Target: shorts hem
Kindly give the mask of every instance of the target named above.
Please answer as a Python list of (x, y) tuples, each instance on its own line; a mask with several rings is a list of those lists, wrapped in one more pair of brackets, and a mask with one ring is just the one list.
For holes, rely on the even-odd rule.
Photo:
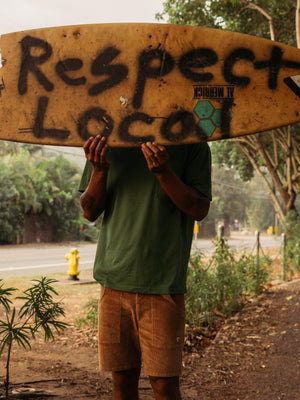
[(113, 372), (124, 371), (133, 369), (137, 368), (141, 366), (140, 364), (130, 365), (126, 364), (128, 365), (123, 365), (116, 367), (117, 366), (111, 367), (99, 366), (99, 370), (102, 372)]
[(149, 376), (152, 377), (170, 378), (173, 377), (179, 377), (182, 375), (182, 371), (173, 371), (169, 372), (155, 371), (144, 370), (144, 373)]

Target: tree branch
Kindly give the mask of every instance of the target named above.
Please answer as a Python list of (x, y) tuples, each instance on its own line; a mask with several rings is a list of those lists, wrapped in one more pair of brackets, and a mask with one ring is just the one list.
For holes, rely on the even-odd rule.
[[(247, 8), (253, 9), (261, 13), (264, 17), (268, 19), (269, 23), (270, 31), (270, 36), (271, 40), (275, 41), (275, 33), (273, 19), (266, 11), (259, 6), (247, 0), (242, 0), (245, 5), (245, 6), (240, 12)], [(299, 3), (299, 0), (298, 1)]]
[(296, 35), (297, 47), (300, 48), (300, 0), (297, 0), (296, 11), (296, 21), (295, 25), (296, 31)]

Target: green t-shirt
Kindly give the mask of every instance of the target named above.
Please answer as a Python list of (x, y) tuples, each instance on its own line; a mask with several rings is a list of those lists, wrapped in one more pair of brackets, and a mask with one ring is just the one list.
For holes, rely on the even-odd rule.
[[(156, 294), (183, 294), (186, 290), (186, 275), (193, 233), (194, 219), (179, 210), (169, 198), (163, 194), (160, 184), (155, 175), (148, 168), (146, 161), (140, 148), (110, 148), (107, 154), (107, 158), (110, 163), (107, 186), (107, 203), (100, 231), (94, 266), (94, 277), (102, 286), (117, 290), (139, 293)], [(179, 178), (186, 184), (195, 188), (205, 196), (211, 199), (211, 160), (209, 146), (205, 143), (168, 147), (169, 165)], [(81, 181), (79, 190), (83, 191), (87, 188), (92, 170), (91, 164), (87, 162)]]

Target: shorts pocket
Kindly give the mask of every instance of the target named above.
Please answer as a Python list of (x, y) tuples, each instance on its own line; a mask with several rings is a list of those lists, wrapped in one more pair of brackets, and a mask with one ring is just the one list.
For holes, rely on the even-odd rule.
[(159, 295), (157, 296), (153, 296), (152, 301), (153, 301), (152, 308), (152, 322), (153, 326), (152, 339), (152, 346), (159, 348), (172, 348), (183, 347), (185, 330), (185, 318), (184, 295)]
[(107, 288), (101, 287), (101, 290), (99, 304), (98, 325), (99, 337), (99, 343), (104, 344), (113, 344), (120, 343), (121, 314), (121, 296), (120, 292)]

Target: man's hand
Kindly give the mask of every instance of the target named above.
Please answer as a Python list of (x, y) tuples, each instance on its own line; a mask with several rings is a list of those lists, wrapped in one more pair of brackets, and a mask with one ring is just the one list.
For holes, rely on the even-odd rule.
[(168, 168), (168, 160), (169, 158), (168, 153), (165, 147), (153, 142), (153, 143), (148, 142), (143, 144), (142, 144), (141, 148), (147, 162), (149, 170), (157, 174), (164, 171)]
[(90, 137), (85, 143), (83, 147), (87, 160), (91, 163), (95, 171), (99, 172), (102, 171), (107, 171), (109, 167), (109, 163), (107, 160), (106, 155), (108, 148), (105, 137), (98, 135), (95, 137)]
[(90, 221), (95, 221), (102, 212), (104, 211), (106, 203), (106, 188), (109, 163), (106, 157), (108, 146), (106, 143), (106, 138), (99, 135), (98, 136), (89, 138), (83, 146), (86, 158), (93, 166), (93, 170), (89, 184), (87, 188), (80, 198), (80, 202), (83, 212), (84, 217)]
[(149, 168), (156, 176), (161, 185), (163, 193), (168, 196), (179, 209), (192, 217), (196, 220), (200, 221), (207, 215), (209, 208), (210, 200), (201, 194), (199, 191), (192, 187), (185, 184), (171, 169), (168, 164), (169, 157), (166, 148), (155, 143), (146, 142), (141, 147)]

